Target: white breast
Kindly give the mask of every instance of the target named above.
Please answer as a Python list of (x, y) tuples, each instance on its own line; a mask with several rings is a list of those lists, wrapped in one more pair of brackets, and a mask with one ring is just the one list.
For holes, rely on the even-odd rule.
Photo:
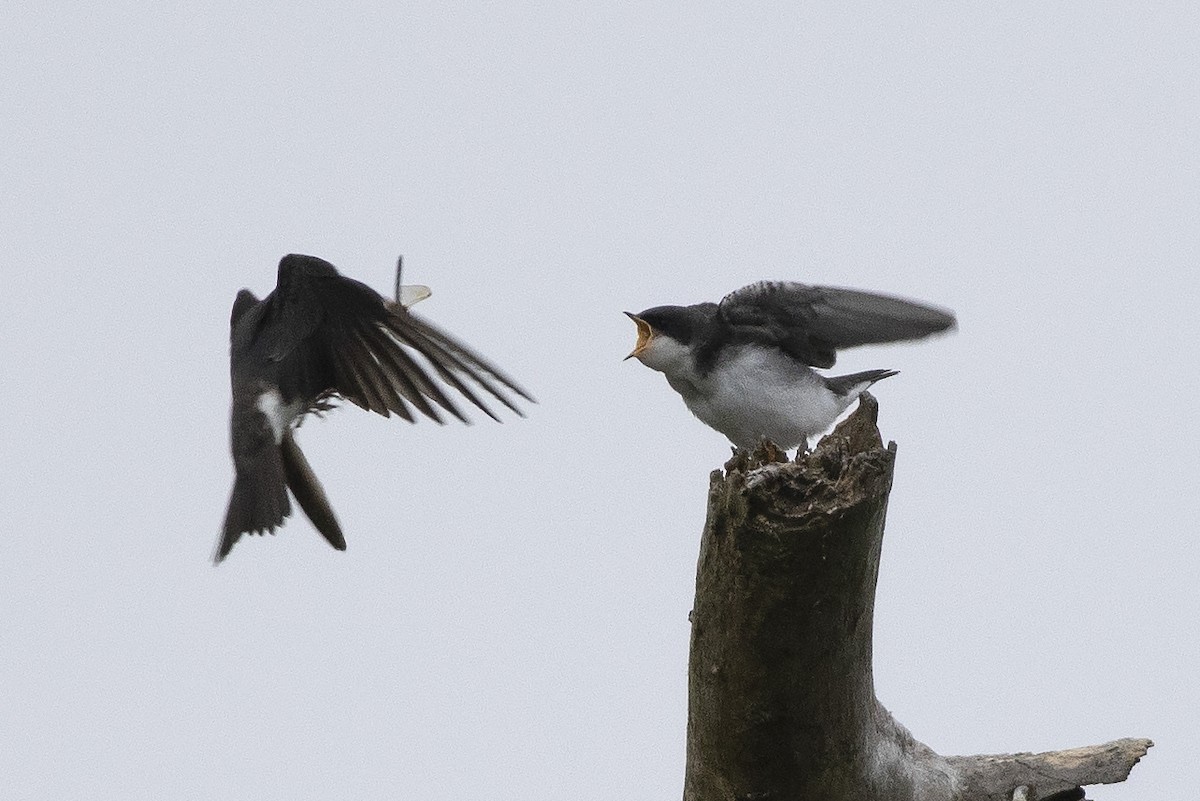
[(283, 434), (299, 415), (302, 409), (302, 404), (297, 401), (290, 404), (284, 404), (280, 393), (274, 389), (270, 389), (263, 392), (258, 396), (256, 405), (267, 419), (272, 429), (277, 444), (282, 441)]
[(704, 377), (693, 380), (694, 391), (686, 392), (677, 387), (689, 408), (700, 420), (724, 434), (739, 448), (753, 447), (764, 436), (783, 448), (788, 449), (805, 444), (808, 438), (827, 429), (855, 398), (836, 395), (830, 391), (818, 374), (774, 348), (739, 346), (725, 348), (714, 368)]

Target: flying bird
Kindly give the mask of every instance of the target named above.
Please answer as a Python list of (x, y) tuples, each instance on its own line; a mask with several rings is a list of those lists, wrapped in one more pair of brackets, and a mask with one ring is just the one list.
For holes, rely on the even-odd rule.
[(785, 282), (762, 281), (730, 293), (719, 303), (655, 307), (629, 316), (637, 326), (638, 340), (628, 356), (663, 374), (698, 419), (726, 436), (736, 448), (752, 448), (764, 437), (782, 448), (807, 447), (808, 438), (824, 431), (873, 383), (896, 374), (894, 370), (872, 370), (831, 378), (812, 369), (833, 367), (838, 350), (860, 345), (913, 340), (954, 327), (956, 319), (951, 312), (904, 299), (862, 291)]
[(495, 401), (523, 417), (513, 398), (534, 401), (524, 389), (462, 343), (408, 311), (407, 307), (431, 294), (426, 287), (402, 286), (397, 272), (396, 301), (386, 299), (365, 284), (339, 274), (333, 265), (312, 255), (285, 255), (279, 263), (276, 289), (260, 301), (247, 288), (238, 292), (231, 313), (230, 367), (232, 396), (230, 428), (235, 481), (213, 562), (220, 563), (244, 533), (274, 532), (291, 512), (289, 493), (333, 548), (345, 550), (345, 538), (323, 488), (296, 442), (295, 429), (306, 415), (327, 412), (339, 398), (388, 418), (393, 413), (412, 423), (419, 413), (440, 423), (448, 416), (469, 422), (449, 395), (457, 393), (490, 417), (499, 420), (484, 400)]

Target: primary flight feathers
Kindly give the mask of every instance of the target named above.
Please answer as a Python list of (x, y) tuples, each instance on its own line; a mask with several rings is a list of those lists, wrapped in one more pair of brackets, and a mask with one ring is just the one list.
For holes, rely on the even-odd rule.
[(720, 315), (738, 338), (777, 344), (790, 355), (813, 367), (830, 368), (836, 363), (836, 350), (862, 345), (904, 341), (921, 338), (954, 327), (955, 319), (951, 312), (897, 297), (851, 289), (815, 286), (794, 282), (761, 281), (727, 294), (718, 307)]
[(488, 404), (497, 403), (521, 415), (514, 399), (534, 400), (516, 382), (459, 341), (408, 311), (406, 307), (429, 295), (422, 286), (400, 294), (406, 304), (386, 299), (364, 284), (339, 274), (332, 264), (316, 257), (292, 254), (280, 260), (276, 289), (261, 301), (245, 288), (237, 294), (231, 316), (231, 442), (236, 478), (215, 560), (221, 562), (243, 533), (273, 532), (291, 512), (287, 489), (333, 548), (343, 550), (346, 543), (325, 493), (295, 441), (292, 428), (308, 413), (327, 411), (338, 396), (386, 418), (393, 413), (412, 422), (418, 413), (442, 424), (446, 415), (468, 422), (452, 396), (458, 394), (492, 419), (500, 420)]

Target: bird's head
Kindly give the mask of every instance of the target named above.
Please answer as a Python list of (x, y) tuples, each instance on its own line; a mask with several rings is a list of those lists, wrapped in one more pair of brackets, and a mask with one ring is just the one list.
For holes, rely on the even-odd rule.
[(693, 307), (673, 306), (659, 306), (636, 314), (624, 312), (636, 324), (638, 338), (633, 350), (626, 358), (636, 358), (651, 369), (670, 374), (687, 368), (691, 355), (691, 346), (697, 333), (699, 321)]

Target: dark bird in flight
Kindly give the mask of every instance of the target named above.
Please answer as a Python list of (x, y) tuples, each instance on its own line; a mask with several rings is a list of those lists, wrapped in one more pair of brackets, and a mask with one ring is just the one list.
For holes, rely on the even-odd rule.
[(332, 264), (312, 256), (290, 254), (281, 258), (275, 290), (261, 301), (245, 288), (236, 295), (231, 314), (230, 366), (232, 395), (231, 446), (236, 476), (214, 562), (220, 563), (244, 533), (274, 532), (291, 512), (288, 490), (318, 530), (336, 550), (345, 550), (346, 542), (326, 494), (296, 442), (294, 431), (306, 414), (327, 412), (338, 397), (388, 418), (393, 413), (413, 423), (417, 412), (441, 423), (446, 415), (468, 422), (445, 390), (457, 392), (489, 417), (500, 420), (483, 400), (493, 400), (522, 416), (510, 395), (532, 402), (533, 398), (510, 378), (457, 340), (408, 311), (407, 307), (430, 294), (424, 287), (401, 287), (397, 274), (397, 301), (386, 299), (365, 284), (339, 274)]
[(951, 312), (896, 297), (848, 289), (813, 286), (792, 282), (759, 282), (730, 293), (719, 303), (653, 307), (637, 314), (625, 312), (637, 324), (638, 338), (630, 357), (663, 374), (698, 419), (725, 435), (737, 448), (751, 448), (764, 437), (782, 448), (807, 447), (808, 438), (824, 431), (873, 383), (897, 373), (891, 370), (874, 370), (827, 378), (813, 369), (833, 367), (837, 350), (860, 345), (913, 340), (952, 328), (956, 319)]

